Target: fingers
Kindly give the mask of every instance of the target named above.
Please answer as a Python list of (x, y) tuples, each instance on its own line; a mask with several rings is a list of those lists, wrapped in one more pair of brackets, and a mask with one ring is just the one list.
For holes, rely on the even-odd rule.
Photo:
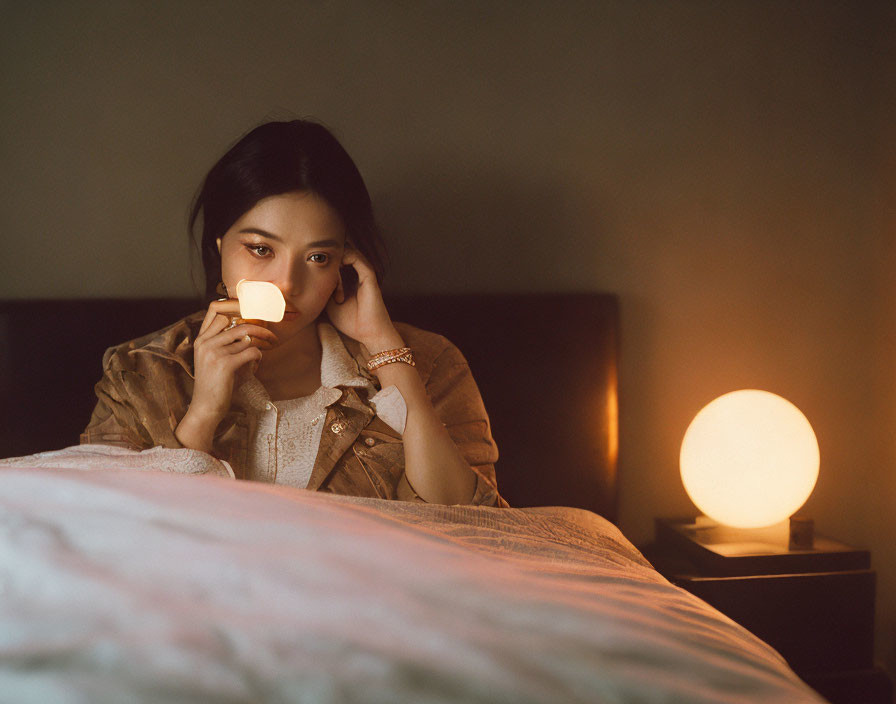
[(236, 327), (230, 325), (234, 318), (233, 316), (222, 314), (217, 314), (211, 320), (206, 328), (204, 333), (201, 332), (197, 337), (197, 342), (214, 338), (223, 331), (228, 331)]
[(237, 377), (244, 378), (245, 374), (249, 373), (253, 374), (257, 371), (262, 355), (261, 351), (252, 347), (250, 347), (231, 358)]
[(219, 336), (223, 339), (222, 343), (230, 349), (238, 349), (244, 344), (268, 350), (280, 344), (280, 340), (272, 331), (253, 325), (239, 325), (231, 330), (227, 330)]
[(240, 368), (250, 361), (260, 361), (264, 350), (272, 347), (270, 342), (254, 339), (244, 333), (233, 340), (229, 340), (230, 333), (219, 335), (213, 340), (206, 343), (201, 349), (197, 348), (197, 359), (202, 359), (206, 369), (212, 369), (216, 368), (229, 370), (231, 373)]
[(256, 362), (260, 361), (262, 354), (261, 350), (253, 346), (249, 345), (244, 349), (232, 355), (229, 359), (232, 369), (238, 369), (250, 362)]
[(204, 333), (200, 334), (194, 343), (195, 347), (218, 346), (228, 346), (248, 336), (250, 345), (253, 341), (264, 343), (268, 349), (280, 344), (280, 339), (272, 330), (252, 323), (242, 323), (229, 328), (230, 316), (218, 314), (209, 324)]
[(226, 340), (225, 344), (242, 340), (247, 337), (254, 338), (267, 343), (272, 347), (280, 342), (278, 336), (272, 331), (258, 325), (245, 323), (236, 326), (230, 330), (226, 330), (221, 336)]
[(266, 327), (265, 321), (257, 321), (249, 322), (239, 317), (240, 305), (237, 298), (211, 302), (197, 337), (197, 342), (213, 338), (223, 331), (238, 330), (243, 330), (234, 337), (227, 340), (225, 344), (232, 342), (248, 332), (256, 338), (268, 340), (272, 344), (278, 344), (279, 340), (275, 334)]
[[(240, 309), (238, 299), (229, 299), (224, 301), (215, 301), (210, 304), (207, 312), (199, 331), (199, 335), (203, 335), (220, 314), (223, 320), (227, 321), (227, 314), (238, 314)], [(226, 327), (227, 322), (223, 323)]]
[(231, 354), (235, 354), (249, 348), (257, 348), (260, 350), (271, 350), (276, 344), (274, 341), (252, 336), (247, 333), (241, 335), (235, 340), (226, 343), (222, 346)]
[[(358, 250), (352, 249), (346, 249), (343, 255), (342, 266), (353, 266), (358, 275), (358, 288), (365, 285), (378, 285), (375, 272), (368, 261)], [(344, 289), (343, 291), (343, 300), (344, 298)], [(336, 301), (341, 303), (343, 301)]]

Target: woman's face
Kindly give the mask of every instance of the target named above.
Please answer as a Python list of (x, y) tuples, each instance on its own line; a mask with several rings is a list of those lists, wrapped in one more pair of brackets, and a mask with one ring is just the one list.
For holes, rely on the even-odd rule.
[(322, 199), (311, 192), (292, 192), (265, 198), (241, 216), (217, 243), (222, 260), (222, 278), (231, 297), (235, 297), (237, 283), (242, 279), (274, 283), (281, 291), (286, 303), (286, 315), (280, 323), (266, 323), (284, 342), (300, 330), (315, 322), (337, 286), (345, 241), (345, 232), (341, 217)]

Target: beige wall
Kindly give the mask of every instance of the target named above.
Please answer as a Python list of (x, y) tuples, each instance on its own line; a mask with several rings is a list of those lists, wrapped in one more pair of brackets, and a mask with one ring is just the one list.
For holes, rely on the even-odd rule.
[(394, 263), (389, 286), (395, 290), (608, 290), (620, 293), (623, 319), (621, 387), (621, 524), (638, 544), (649, 537), (654, 516), (693, 513), (676, 471), (679, 442), (692, 415), (716, 395), (738, 388), (759, 387), (780, 393), (801, 407), (817, 430), (822, 454), (821, 477), (807, 507), (821, 531), (871, 549), (879, 577), (878, 653), (896, 673), (896, 432), (896, 286), (893, 282), (896, 184), (895, 14), (890, 3), (765, 2), (237, 3), (211, 2), (31, 3), (5, 3), (0, 48), (2, 157), (0, 298), (189, 295), (191, 288), (184, 225), (189, 200), (207, 168), (238, 135), (266, 118), (315, 116), (331, 126), (360, 164), (387, 230)]

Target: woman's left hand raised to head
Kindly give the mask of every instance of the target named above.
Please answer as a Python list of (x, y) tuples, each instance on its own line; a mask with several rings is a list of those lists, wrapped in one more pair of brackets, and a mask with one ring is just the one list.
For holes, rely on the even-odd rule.
[(364, 256), (357, 250), (347, 245), (342, 258), (341, 266), (352, 266), (358, 274), (358, 283), (356, 292), (349, 297), (345, 296), (341, 274), (338, 285), (326, 306), (326, 310), (332, 324), (345, 334), (361, 343), (370, 355), (383, 350), (404, 346), (401, 338), (394, 326), (384, 303), (374, 270)]

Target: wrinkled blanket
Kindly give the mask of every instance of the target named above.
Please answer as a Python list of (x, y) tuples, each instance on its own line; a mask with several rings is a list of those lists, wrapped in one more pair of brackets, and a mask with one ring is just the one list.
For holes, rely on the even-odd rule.
[(216, 459), (195, 451), (157, 448), (141, 452), (87, 444), (0, 462), (0, 700), (12, 702), (307, 702), (311, 703), (572, 702), (792, 703), (823, 701), (798, 679), (775, 651), (708, 605), (663, 579), (613, 525), (587, 510), (559, 507), (516, 509), (431, 505), (333, 495), (230, 478)]

